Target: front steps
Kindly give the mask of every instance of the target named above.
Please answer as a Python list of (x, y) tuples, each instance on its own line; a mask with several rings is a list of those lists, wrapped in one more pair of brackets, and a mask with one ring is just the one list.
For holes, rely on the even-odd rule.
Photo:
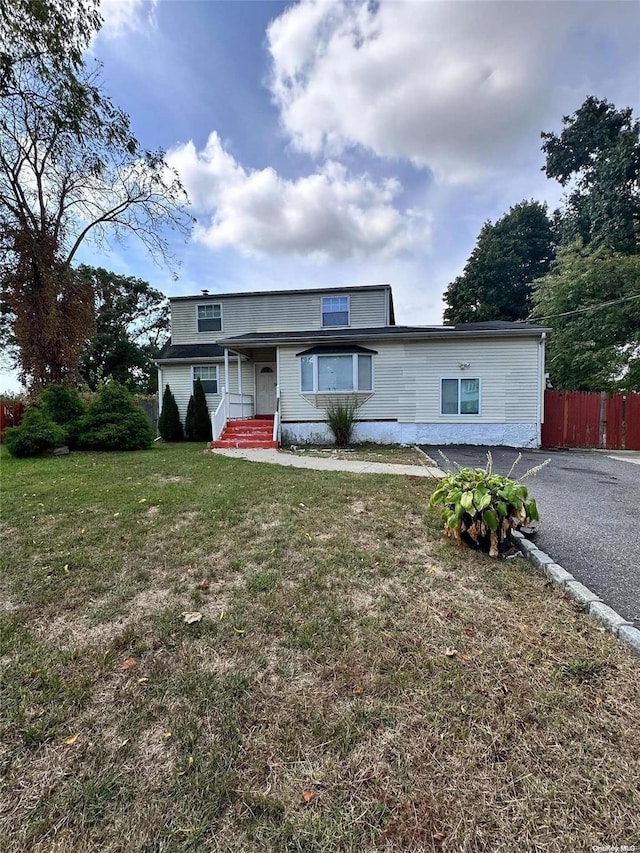
[(278, 443), (273, 440), (273, 419), (257, 417), (253, 419), (228, 421), (222, 435), (218, 440), (211, 443), (212, 448), (259, 448), (274, 449), (278, 447)]

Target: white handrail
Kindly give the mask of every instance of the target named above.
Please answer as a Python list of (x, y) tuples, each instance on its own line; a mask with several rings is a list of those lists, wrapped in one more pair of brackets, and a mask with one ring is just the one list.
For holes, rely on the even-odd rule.
[(278, 444), (279, 447), (280, 441), (280, 390), (279, 385), (276, 388), (276, 403), (274, 417), (274, 423), (273, 427), (272, 440)]
[(220, 402), (214, 413), (211, 415), (212, 429), (212, 440), (217, 441), (224, 431), (228, 420), (228, 399), (225, 388), (223, 388)]

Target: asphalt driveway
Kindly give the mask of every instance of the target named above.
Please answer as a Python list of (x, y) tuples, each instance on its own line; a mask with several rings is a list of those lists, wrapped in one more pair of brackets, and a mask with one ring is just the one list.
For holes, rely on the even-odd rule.
[[(530, 468), (550, 457), (551, 462), (537, 474), (524, 480), (539, 507), (541, 521), (535, 541), (539, 548), (546, 552), (623, 616), (640, 628), (640, 453), (578, 451), (526, 450), (512, 476), (519, 478)], [(452, 462), (471, 467), (485, 467), (487, 449), (492, 451), (494, 472), (506, 474), (517, 456), (518, 450), (503, 447), (425, 446), (421, 448), (444, 470), (451, 470), (439, 454), (440, 449)]]

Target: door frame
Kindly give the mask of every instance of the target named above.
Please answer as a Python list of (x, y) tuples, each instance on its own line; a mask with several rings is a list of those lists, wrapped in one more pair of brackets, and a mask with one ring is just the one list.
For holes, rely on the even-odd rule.
[[(255, 416), (264, 415), (272, 416), (275, 414), (276, 400), (277, 374), (277, 361), (268, 361), (254, 362), (254, 376), (255, 398), (255, 407), (254, 405)], [(261, 368), (265, 367), (267, 366), (273, 369), (274, 385), (274, 395), (273, 412), (259, 412), (258, 407), (258, 379)]]

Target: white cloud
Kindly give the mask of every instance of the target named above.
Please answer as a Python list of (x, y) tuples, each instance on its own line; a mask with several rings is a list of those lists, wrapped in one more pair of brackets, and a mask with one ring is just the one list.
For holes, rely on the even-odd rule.
[(363, 0), (302, 0), (271, 23), (267, 35), (272, 61), (271, 89), (284, 127), (296, 147), (314, 155), (337, 156), (348, 147), (359, 145), (382, 157), (407, 159), (417, 166), (432, 168), (439, 179), (457, 183), (478, 180), (504, 159), (522, 139), (530, 137), (535, 147), (550, 116), (556, 126), (562, 113), (576, 109), (587, 94), (596, 94), (612, 67), (611, 56), (626, 56), (637, 69), (637, 10), (633, 3), (523, 2), (412, 2), (393, 0), (370, 3)]
[(100, 7), (100, 13), (103, 19), (103, 25), (99, 33), (110, 39), (120, 38), (131, 32), (146, 32), (156, 27), (155, 12), (158, 0), (101, 0)]
[(312, 174), (292, 180), (284, 179), (272, 168), (247, 170), (224, 148), (217, 133), (212, 131), (204, 148), (199, 152), (191, 141), (170, 151), (168, 162), (179, 172), (199, 220), (194, 233), (194, 239), (215, 249), (231, 246), (246, 254), (289, 254), (321, 258), (342, 259), (354, 256), (392, 256), (401, 254), (427, 242), (429, 233), (428, 216), (410, 211), (401, 212), (393, 203), (402, 188), (395, 179), (376, 181), (367, 176), (351, 177), (343, 165), (330, 160)]

